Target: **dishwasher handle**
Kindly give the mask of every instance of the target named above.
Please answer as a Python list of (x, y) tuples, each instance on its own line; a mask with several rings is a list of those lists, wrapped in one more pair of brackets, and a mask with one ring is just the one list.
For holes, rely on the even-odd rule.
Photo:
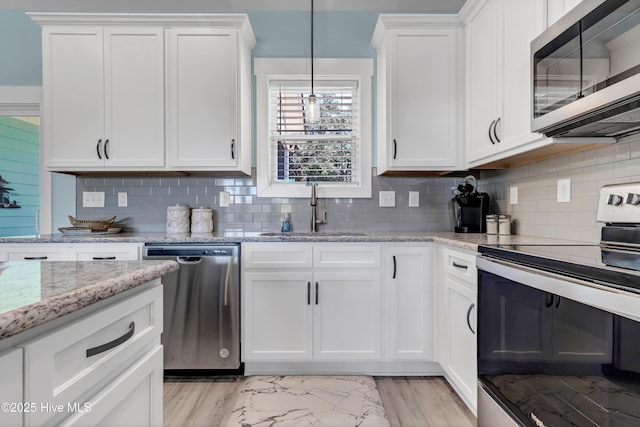
[(193, 256), (178, 256), (177, 258), (176, 256), (176, 261), (180, 264), (191, 265), (200, 263), (203, 261), (203, 257)]

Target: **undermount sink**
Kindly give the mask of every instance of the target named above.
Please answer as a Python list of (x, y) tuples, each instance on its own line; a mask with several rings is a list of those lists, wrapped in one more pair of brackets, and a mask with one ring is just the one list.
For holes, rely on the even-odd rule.
[(366, 236), (366, 233), (356, 232), (341, 232), (338, 231), (334, 232), (268, 232), (260, 233), (260, 236), (269, 237), (289, 237), (293, 238), (298, 237), (347, 237), (362, 236)]

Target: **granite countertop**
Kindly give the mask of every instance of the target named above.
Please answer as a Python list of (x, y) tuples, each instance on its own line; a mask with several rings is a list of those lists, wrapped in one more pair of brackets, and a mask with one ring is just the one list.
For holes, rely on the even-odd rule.
[(141, 233), (130, 232), (107, 235), (83, 236), (67, 236), (60, 234), (43, 235), (35, 237), (0, 238), (0, 243), (133, 243), (161, 244), (195, 243), (256, 242), (427, 242), (432, 241), (467, 250), (476, 251), (479, 245), (514, 244), (584, 244), (584, 242), (579, 242), (529, 236), (510, 235), (504, 236), (477, 233), (431, 232), (343, 232), (293, 233), (289, 234), (277, 233), (269, 233), (268, 237), (259, 232), (239, 232), (192, 234)]
[(162, 276), (179, 268), (175, 261), (56, 261), (48, 262), (18, 261), (0, 263), (0, 290), (2, 297), (0, 301), (0, 340), (14, 335), (113, 296)]

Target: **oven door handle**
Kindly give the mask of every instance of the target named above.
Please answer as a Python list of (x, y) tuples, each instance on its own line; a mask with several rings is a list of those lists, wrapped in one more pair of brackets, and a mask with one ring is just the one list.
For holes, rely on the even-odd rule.
[(475, 306), (475, 303), (473, 303), (468, 307), (466, 318), (468, 327), (472, 333), (473, 334), (475, 335), (475, 332), (472, 327), (470, 321), (470, 315), (472, 311)]

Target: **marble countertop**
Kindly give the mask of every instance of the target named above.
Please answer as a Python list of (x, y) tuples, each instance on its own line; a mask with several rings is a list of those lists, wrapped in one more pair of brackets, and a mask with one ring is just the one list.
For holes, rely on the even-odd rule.
[(162, 276), (179, 268), (175, 261), (57, 261), (48, 262), (18, 261), (16, 262), (0, 262), (0, 340), (14, 335), (113, 296)]
[(360, 233), (346, 232), (293, 233), (289, 234), (275, 233), (266, 237), (260, 232), (228, 232), (222, 233), (187, 234), (147, 233), (121, 233), (109, 235), (81, 236), (67, 236), (60, 234), (44, 235), (37, 237), (0, 238), (0, 243), (136, 243), (159, 244), (192, 243), (257, 242), (425, 242), (432, 241), (445, 244), (467, 250), (476, 251), (479, 245), (514, 244), (580, 244), (585, 242), (578, 242), (529, 236), (511, 235), (502, 236), (477, 233), (431, 232), (366, 232)]

